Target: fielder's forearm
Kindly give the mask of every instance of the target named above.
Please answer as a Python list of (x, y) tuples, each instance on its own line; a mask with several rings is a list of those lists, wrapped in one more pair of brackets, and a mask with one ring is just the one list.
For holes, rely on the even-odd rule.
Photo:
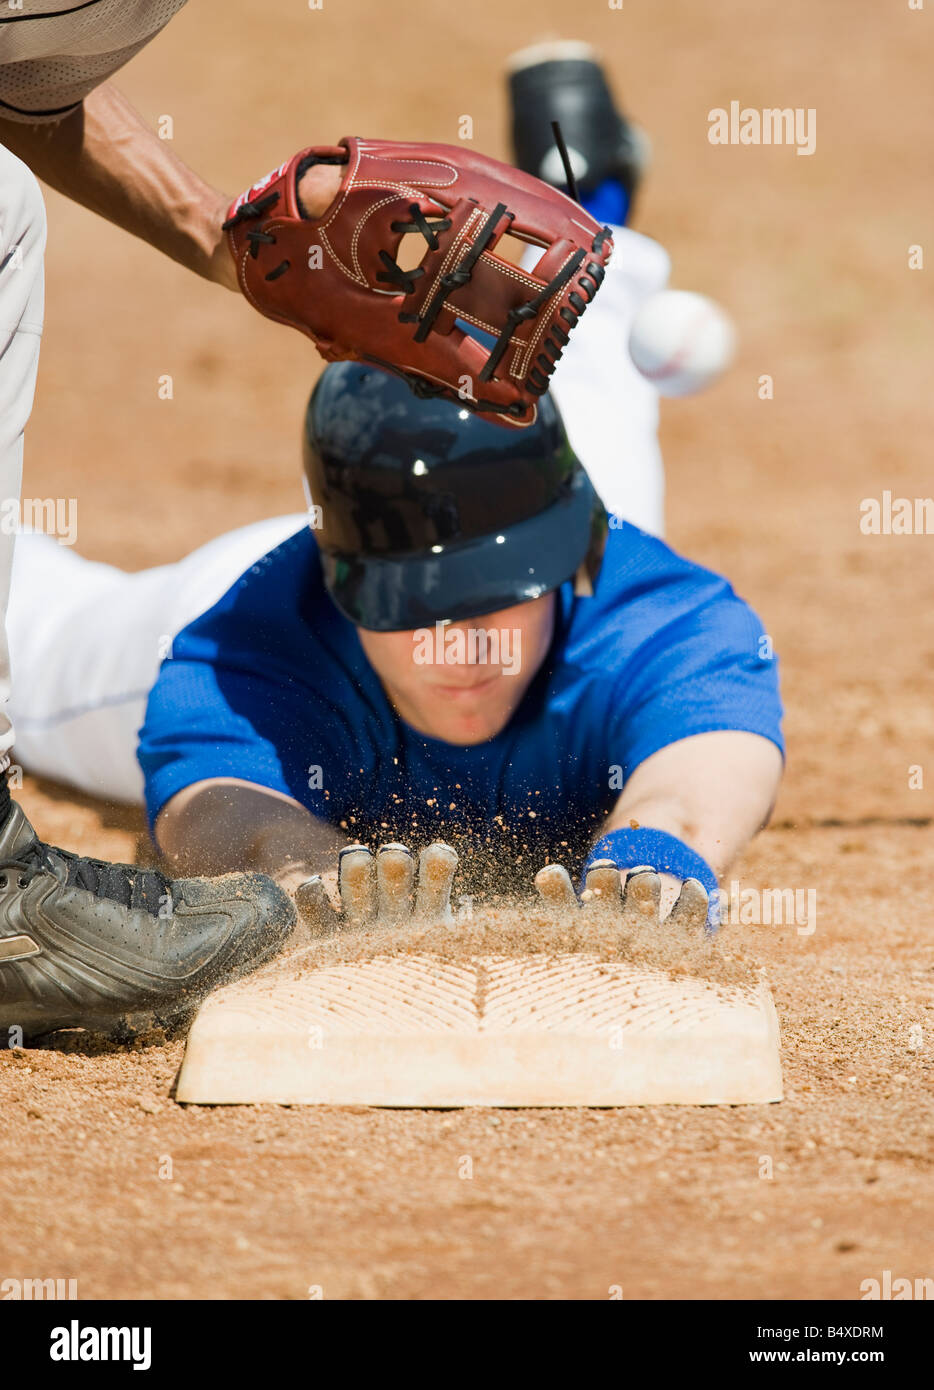
[(220, 228), (231, 199), (208, 184), (173, 153), (170, 143), (158, 138), (119, 90), (107, 82), (90, 94), (78, 110), (57, 124), (30, 125), (0, 120), (0, 142), (17, 155), (49, 186), (143, 240), (200, 276), (237, 289), (234, 267)]

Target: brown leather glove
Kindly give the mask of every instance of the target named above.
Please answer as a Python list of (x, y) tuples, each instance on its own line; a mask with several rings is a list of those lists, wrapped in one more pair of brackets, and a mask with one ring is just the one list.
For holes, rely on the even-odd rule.
[[(346, 138), (337, 146), (302, 150), (234, 201), (224, 226), (243, 294), (261, 313), (308, 334), (326, 360), (363, 359), (404, 376), (419, 395), (443, 395), (506, 424), (522, 426), (534, 420), (536, 398), (545, 392), (570, 331), (600, 286), (612, 249), (611, 234), (568, 197), (527, 174), (463, 147)], [(296, 195), (299, 178), (315, 162), (344, 165), (343, 185), (329, 209), (317, 220), (307, 219)], [(543, 249), (535, 269), (528, 272), (494, 254), (504, 233)], [(423, 240), (425, 252), (419, 266), (405, 271), (396, 262), (401, 241), (410, 234)], [(465, 333), (457, 318), (490, 335), (485, 344)]]

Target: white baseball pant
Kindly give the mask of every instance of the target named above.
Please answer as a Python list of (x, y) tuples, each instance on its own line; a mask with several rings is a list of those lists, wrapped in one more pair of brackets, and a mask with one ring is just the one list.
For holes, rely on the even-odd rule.
[(14, 735), (8, 707), (10, 692), (10, 666), (6, 619), (16, 533), (13, 512), (18, 519), (22, 478), (24, 431), (33, 403), (44, 308), (44, 254), (46, 239), (46, 216), (42, 195), (36, 178), (23, 162), (0, 144), (0, 772), (8, 766)]
[[(649, 296), (667, 287), (671, 260), (661, 244), (629, 228), (613, 226), (614, 250), (602, 287), (569, 337), (550, 389), (561, 411), (572, 447), (586, 469), (607, 511), (657, 536), (664, 536), (664, 471), (658, 440), (659, 400), (658, 389), (638, 372), (628, 353), (628, 338), (635, 314)], [(541, 252), (529, 251), (523, 264), (533, 264)]]

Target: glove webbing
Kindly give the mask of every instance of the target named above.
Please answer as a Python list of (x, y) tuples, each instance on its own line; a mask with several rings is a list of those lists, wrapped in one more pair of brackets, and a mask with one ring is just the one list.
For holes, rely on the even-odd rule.
[(479, 231), (469, 251), (454, 270), (441, 278), (438, 291), (423, 314), (414, 337), (417, 342), (424, 341), (433, 326), (448, 295), (469, 282), (476, 262), (489, 243), (501, 218), (505, 214), (511, 222), (515, 216), (507, 212), (506, 205), (499, 202), (488, 216)]
[[(580, 248), (558, 274), (532, 299), (508, 312), (505, 324), (480, 374), (480, 380), (489, 380), (509, 345), (513, 328), (519, 323), (535, 317), (545, 302), (577, 273), (587, 253)], [(544, 338), (542, 345), (548, 356), (541, 352), (536, 359), (538, 366), (529, 373), (529, 389), (541, 396), (548, 388), (548, 380), (569, 339), (568, 333), (555, 321), (550, 328), (554, 338)], [(574, 326), (595, 294), (605, 275), (605, 269), (594, 261), (587, 264), (587, 275), (579, 277), (578, 284), (586, 296), (586, 302), (575, 290), (569, 293), (570, 308), (563, 306), (559, 314), (570, 327)], [(598, 253), (610, 232), (607, 227), (592, 242), (592, 252)]]

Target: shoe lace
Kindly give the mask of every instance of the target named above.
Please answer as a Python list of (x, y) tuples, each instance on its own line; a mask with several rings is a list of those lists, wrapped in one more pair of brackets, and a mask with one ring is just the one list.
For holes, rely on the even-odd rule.
[(146, 869), (84, 857), (43, 843), (36, 839), (15, 858), (0, 861), (0, 887), (6, 887), (11, 877), (16, 874), (19, 888), (24, 889), (41, 873), (57, 874), (63, 864), (66, 870), (65, 885), (87, 891), (100, 898), (107, 899), (127, 908), (139, 908), (157, 917), (167, 901), (171, 901), (170, 880), (158, 870)]

